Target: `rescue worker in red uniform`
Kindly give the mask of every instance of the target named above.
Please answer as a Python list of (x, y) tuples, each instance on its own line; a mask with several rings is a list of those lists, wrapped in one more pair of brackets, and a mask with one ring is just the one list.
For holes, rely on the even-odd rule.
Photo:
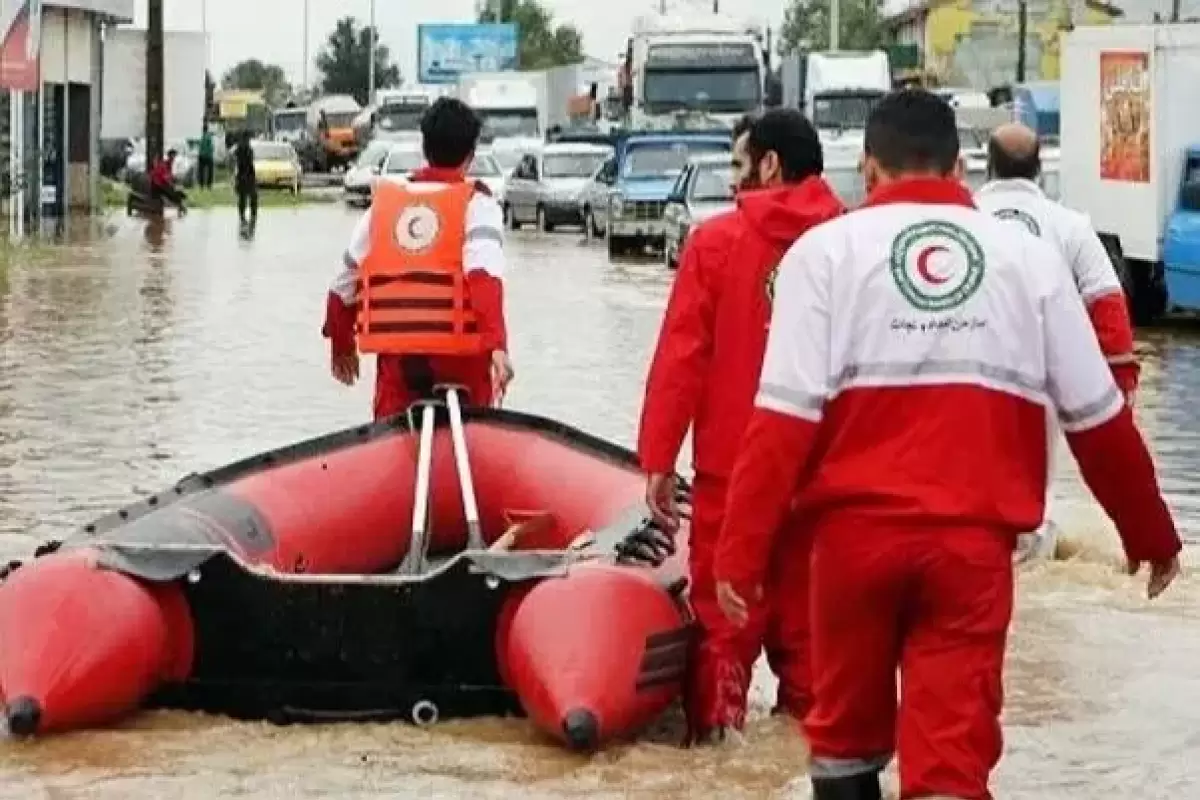
[[(803, 634), (807, 627), (806, 595), (792, 586), (784, 596), (789, 602), (756, 616), (752, 630), (739, 630), (728, 624), (717, 605), (712, 572), (713, 551), (724, 516), (726, 491), (741, 435), (750, 413), (767, 336), (772, 272), (789, 246), (806, 230), (844, 212), (842, 205), (822, 177), (822, 149), (815, 129), (798, 111), (781, 109), (766, 112), (736, 138), (733, 155), (737, 193), (735, 209), (703, 223), (689, 236), (683, 252), (646, 385), (638, 442), (639, 461), (648, 475), (646, 500), (657, 520), (670, 530), (676, 526), (674, 469), (686, 432), (692, 427), (695, 476), (689, 553), (690, 600), (701, 629), (688, 690), (689, 741), (720, 738), (728, 728), (742, 728), (752, 667), (766, 640), (769, 663), (780, 679), (777, 710), (802, 717), (810, 701), (808, 654)], [(807, 550), (797, 545), (782, 553), (781, 561), (800, 569), (807, 561)], [(801, 580), (794, 570), (788, 580)]]
[(878, 773), (898, 749), (901, 799), (990, 800), (989, 775), (1001, 756), (1002, 669), (1013, 602), (1013, 548), (1017, 534), (1035, 526), (1042, 516), (1046, 473), (1046, 407), (1055, 407), (1085, 481), (1115, 524), (1131, 567), (1150, 564), (1148, 595), (1160, 595), (1178, 574), (1181, 542), (1156, 481), (1152, 459), (1102, 353), (1068, 269), (1052, 246), (977, 209), (961, 180), (955, 112), (931, 93), (912, 89), (887, 95), (874, 109), (866, 127), (864, 172), (869, 195), (864, 207), (806, 233), (782, 259), (759, 389), (731, 481), (726, 515), (715, 558), (718, 600), (731, 621), (746, 625), (767, 576), (781, 522), (789, 512), (800, 514), (813, 538), (810, 589), (814, 703), (804, 722), (812, 754), (811, 777), (816, 800), (881, 800)]
[(430, 395), (437, 384), (457, 384), (466, 388), (465, 402), (485, 406), (500, 400), (514, 374), (508, 356), (503, 304), (504, 258), (501, 208), (482, 183), (469, 184), (465, 177), (474, 157), (482, 124), (475, 113), (458, 99), (440, 98), (425, 114), (421, 124), (423, 152), (428, 165), (402, 183), (380, 178), (375, 187), (372, 206), (355, 228), (341, 271), (329, 291), (323, 335), (331, 340), (331, 372), (338, 381), (351, 386), (359, 376), (359, 352), (378, 354), (373, 416), (378, 420), (405, 411), (414, 401)]

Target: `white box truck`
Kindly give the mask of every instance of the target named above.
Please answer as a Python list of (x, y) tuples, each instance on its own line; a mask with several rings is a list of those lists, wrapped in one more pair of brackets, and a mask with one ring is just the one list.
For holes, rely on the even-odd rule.
[(1136, 322), (1145, 324), (1172, 307), (1200, 311), (1200, 101), (1200, 26), (1187, 24), (1081, 26), (1063, 36), (1061, 108), (1061, 200), (1068, 206), (1088, 214), (1125, 283)]

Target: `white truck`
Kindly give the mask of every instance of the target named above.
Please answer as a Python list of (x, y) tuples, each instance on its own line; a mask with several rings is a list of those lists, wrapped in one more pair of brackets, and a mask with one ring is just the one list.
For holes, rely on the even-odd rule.
[[(104, 140), (139, 140), (145, 137), (146, 30), (120, 27), (107, 29), (104, 42), (100, 138)], [(164, 103), (163, 116), (165, 141), (173, 144), (199, 138), (202, 131), (205, 107), (205, 71), (207, 46), (205, 33), (169, 32), (164, 34)]]
[(815, 52), (789, 55), (782, 64), (783, 104), (803, 111), (823, 134), (864, 130), (867, 117), (873, 105), (893, 88), (889, 56), (884, 50), (868, 52), (854, 51)]
[(458, 79), (457, 97), (472, 107), (483, 123), (483, 143), (490, 146), (497, 160), (506, 171), (512, 168), (524, 153), (539, 148), (543, 142), (546, 128), (544, 119), (545, 75), (538, 72), (505, 71), (501, 72), (464, 74)]
[(743, 115), (761, 110), (764, 102), (766, 68), (760, 33), (756, 27), (723, 14), (694, 13), (685, 15), (655, 14), (638, 17), (628, 41), (621, 79), (625, 124), (634, 129), (650, 130), (672, 127), (679, 115), (701, 113), (715, 118), (730, 128)]
[(1196, 101), (1196, 87), (1200, 80), (1200, 26), (1186, 24), (1083, 26), (1063, 35), (1062, 56), (1060, 185), (1063, 204), (1088, 214), (1126, 286), (1135, 320), (1143, 324), (1162, 314), (1169, 305), (1191, 311), (1200, 310), (1200, 105)]

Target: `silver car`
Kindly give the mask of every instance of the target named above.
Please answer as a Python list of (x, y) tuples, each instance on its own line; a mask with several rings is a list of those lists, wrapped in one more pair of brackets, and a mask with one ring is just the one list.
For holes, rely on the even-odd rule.
[(606, 159), (594, 172), (581, 193), (578, 203), (580, 216), (586, 236), (597, 238), (606, 236), (608, 224), (608, 210), (610, 206), (610, 196), (615, 192), (616, 170), (616, 159), (614, 155)]
[(733, 207), (732, 167), (730, 153), (700, 155), (692, 158), (679, 176), (668, 197), (664, 212), (664, 254), (667, 267), (674, 270), (678, 267), (680, 255), (689, 232), (696, 225)]
[(366, 206), (370, 204), (372, 183), (383, 169), (384, 162), (395, 142), (375, 139), (362, 151), (354, 163), (347, 170), (343, 180), (345, 200), (349, 206)]
[(516, 231), (525, 223), (534, 222), (539, 230), (549, 232), (559, 225), (577, 225), (583, 222), (580, 199), (596, 169), (612, 155), (612, 148), (602, 145), (574, 143), (547, 144), (540, 152), (525, 154), (506, 183), (504, 194), (504, 209), (509, 226)]

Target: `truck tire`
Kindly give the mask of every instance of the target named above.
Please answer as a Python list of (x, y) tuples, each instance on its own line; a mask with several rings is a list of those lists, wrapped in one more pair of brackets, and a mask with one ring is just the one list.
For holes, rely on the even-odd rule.
[(1102, 234), (1100, 238), (1126, 295), (1130, 316), (1135, 326), (1140, 327), (1154, 324), (1166, 311), (1168, 299), (1161, 265), (1149, 265), (1140, 263), (1133, 265), (1123, 257), (1123, 249), (1119, 240), (1112, 235)]

